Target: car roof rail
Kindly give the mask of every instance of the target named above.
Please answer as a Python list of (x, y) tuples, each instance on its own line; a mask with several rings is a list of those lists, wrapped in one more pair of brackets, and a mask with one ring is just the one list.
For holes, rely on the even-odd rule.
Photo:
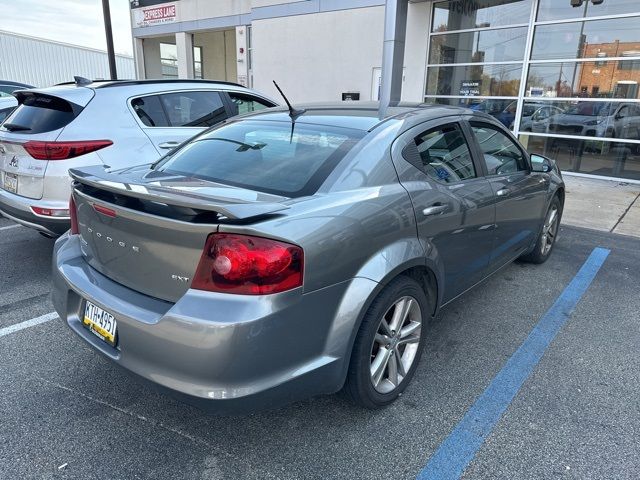
[(244, 88), (246, 87), (238, 83), (219, 80), (191, 79), (146, 79), (144, 80), (124, 80), (104, 81), (105, 83), (97, 86), (94, 88), (108, 88), (120, 86), (155, 84), (187, 83), (217, 84), (233, 86)]

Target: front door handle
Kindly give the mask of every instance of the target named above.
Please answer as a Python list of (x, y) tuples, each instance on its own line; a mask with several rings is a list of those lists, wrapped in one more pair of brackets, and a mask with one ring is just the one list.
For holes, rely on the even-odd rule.
[(158, 145), (159, 148), (164, 149), (172, 149), (180, 145), (180, 142), (172, 141), (168, 141), (170, 142), (165, 142)]
[(447, 210), (447, 206), (445, 205), (433, 205), (422, 210), (423, 215), (427, 216), (438, 215), (443, 213)]
[(508, 196), (511, 192), (511, 190), (507, 188), (505, 188), (498, 190), (496, 193), (497, 196), (502, 197)]

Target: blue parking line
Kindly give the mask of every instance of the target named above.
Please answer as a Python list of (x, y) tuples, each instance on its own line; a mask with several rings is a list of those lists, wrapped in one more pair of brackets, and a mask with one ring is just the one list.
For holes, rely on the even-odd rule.
[(590, 285), (609, 254), (610, 250), (598, 247), (594, 249), (579, 271), (552, 306), (539, 321), (519, 348), (515, 352), (447, 438), (442, 442), (425, 467), (418, 475), (417, 480), (458, 479), (484, 442), (525, 381), (539, 362), (548, 347), (563, 326)]

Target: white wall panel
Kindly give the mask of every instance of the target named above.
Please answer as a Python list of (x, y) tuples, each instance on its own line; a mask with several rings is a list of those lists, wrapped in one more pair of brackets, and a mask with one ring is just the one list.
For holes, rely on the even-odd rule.
[[(42, 87), (73, 80), (73, 76), (77, 75), (92, 79), (104, 79), (109, 78), (108, 61), (106, 52), (25, 36), (0, 31), (0, 79), (21, 82)], [(116, 65), (119, 78), (128, 79), (135, 78), (135, 71), (134, 62), (132, 57), (116, 55)]]

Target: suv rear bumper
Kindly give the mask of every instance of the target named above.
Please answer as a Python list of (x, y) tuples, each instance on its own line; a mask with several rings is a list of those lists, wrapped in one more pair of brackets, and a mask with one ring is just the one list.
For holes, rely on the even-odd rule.
[[(90, 267), (81, 255), (79, 235), (65, 235), (56, 242), (53, 258), (53, 302), (56, 310), (65, 323), (87, 343), (126, 369), (168, 391), (183, 401), (217, 413), (236, 413), (272, 408), (318, 394), (333, 393), (341, 388), (349, 359), (348, 351), (332, 342), (332, 328), (336, 322), (350, 332), (349, 318), (340, 318), (336, 313), (350, 285), (355, 282), (376, 283), (366, 279), (356, 279), (304, 294), (298, 289), (269, 296), (249, 296), (214, 293), (190, 290), (175, 304), (147, 296), (116, 283)], [(112, 347), (88, 331), (81, 323), (86, 299), (113, 314), (118, 324), (118, 345)]]
[(39, 231), (47, 235), (55, 237), (60, 236), (70, 228), (70, 220), (68, 217), (54, 218), (48, 218), (37, 215), (31, 210), (31, 206), (41, 206), (44, 208), (65, 208), (65, 206), (55, 205), (40, 205), (41, 202), (16, 195), (0, 189), (0, 214), (22, 225)]

